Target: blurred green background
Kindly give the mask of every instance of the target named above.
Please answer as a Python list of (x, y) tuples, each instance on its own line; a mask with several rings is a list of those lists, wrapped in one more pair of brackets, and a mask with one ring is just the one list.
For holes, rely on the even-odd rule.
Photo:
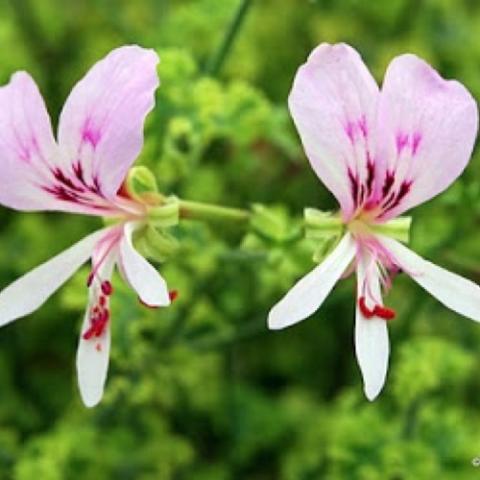
[[(480, 475), (471, 460), (480, 454), (480, 327), (448, 311), (401, 274), (386, 301), (399, 312), (390, 329), (392, 348), (391, 367), (385, 391), (374, 404), (365, 400), (353, 350), (354, 280), (342, 281), (317, 314), (299, 325), (281, 332), (266, 331), (267, 311), (297, 279), (312, 268), (312, 244), (283, 241), (305, 207), (336, 208), (333, 199), (310, 170), (285, 106), (294, 73), (312, 48), (324, 41), (346, 41), (358, 49), (380, 82), (390, 58), (405, 51), (414, 52), (430, 61), (444, 76), (457, 78), (480, 98), (480, 4), (472, 0), (392, 0), (385, 2), (354, 0), (251, 0), (233, 45), (222, 63), (217, 54), (240, 2), (236, 0), (138, 0), (134, 1), (4, 0), (0, 3), (0, 79), (4, 84), (15, 70), (27, 69), (40, 85), (54, 122), (71, 87), (94, 62), (116, 46), (132, 42), (157, 49), (162, 59), (157, 104), (148, 121), (145, 148), (139, 161), (153, 169), (163, 191), (191, 199), (240, 206), (260, 202), (274, 207), (280, 220), (278, 240), (261, 239), (226, 226), (183, 223), (174, 233), (182, 240), (179, 253), (159, 268), (179, 297), (171, 308), (153, 311), (142, 307), (117, 277), (113, 302), (113, 350), (105, 400), (90, 411), (79, 402), (74, 365), (80, 322), (86, 300), (86, 267), (36, 313), (0, 330), (0, 479), (231, 480), (404, 479), (470, 479)], [(417, 252), (476, 281), (480, 281), (480, 157), (476, 154), (462, 178), (443, 195), (415, 210), (411, 244)], [(26, 214), (1, 209), (0, 280), (2, 287), (99, 226), (99, 219), (55, 213)]]

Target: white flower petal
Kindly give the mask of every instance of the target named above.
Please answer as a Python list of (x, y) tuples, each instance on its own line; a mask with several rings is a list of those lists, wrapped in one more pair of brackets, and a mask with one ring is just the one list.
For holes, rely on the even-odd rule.
[(318, 309), (352, 260), (355, 254), (355, 243), (348, 232), (329, 256), (318, 266), (296, 283), (292, 288), (271, 310), (268, 317), (268, 324), (269, 328), (274, 330), (284, 328), (292, 325), (308, 317)]
[(138, 253), (134, 248), (132, 242), (132, 235), (137, 226), (136, 222), (128, 222), (124, 228), (124, 234), (120, 244), (120, 258), (122, 271), (131, 287), (137, 292), (142, 302), (147, 305), (152, 307), (167, 306), (170, 304), (169, 292), (165, 281), (153, 266)]
[(59, 254), (18, 279), (0, 292), (0, 327), (18, 318), (28, 315), (42, 305), (61, 285), (67, 281), (80, 266), (88, 260), (96, 243), (106, 230), (102, 230), (91, 234)]
[[(378, 317), (365, 318), (360, 309), (357, 300), (356, 311), (355, 336), (355, 347), (357, 359), (363, 378), (365, 395), (371, 401), (375, 399), (381, 391), (384, 385), (388, 368), (389, 350), (389, 340), (386, 320)], [(365, 289), (378, 305), (382, 304), (378, 267), (372, 263), (367, 276), (367, 264), (373, 260), (365, 254), (360, 257), (357, 267), (358, 291), (358, 298), (365, 296)]]
[[(82, 336), (88, 331), (92, 324), (90, 319), (93, 308), (99, 305), (99, 297), (102, 296), (101, 283), (103, 281), (110, 280), (115, 263), (118, 258), (118, 248), (116, 247), (111, 250), (98, 268), (97, 275), (89, 289), (89, 300), (82, 326), (77, 352), (77, 359), (76, 363), (79, 388), (82, 399), (84, 403), (87, 407), (92, 407), (98, 404), (102, 398), (108, 371), (111, 339), (110, 326), (110, 318), (107, 322), (104, 331), (99, 335), (86, 339)], [(105, 303), (104, 308), (109, 309), (109, 297), (104, 295)], [(101, 249), (95, 254), (101, 257), (104, 252)], [(93, 263), (97, 262), (97, 258), (93, 258)]]
[[(77, 353), (77, 372), (79, 388), (83, 403), (88, 407), (92, 407), (98, 404), (102, 398), (108, 371), (110, 349), (111, 339), (110, 326), (108, 325), (100, 338), (87, 340), (80, 337)], [(82, 332), (88, 327), (89, 321), (89, 314), (87, 308), (82, 328)]]
[(448, 308), (464, 316), (476, 321), (480, 321), (480, 287), (473, 282), (446, 270), (424, 259), (409, 249), (398, 242), (390, 238), (382, 236), (381, 241), (384, 245), (394, 257), (400, 267), (415, 281)]

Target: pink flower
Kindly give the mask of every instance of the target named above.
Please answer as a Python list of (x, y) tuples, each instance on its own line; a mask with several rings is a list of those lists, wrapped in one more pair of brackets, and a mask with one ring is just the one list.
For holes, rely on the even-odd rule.
[(447, 307), (473, 320), (480, 321), (480, 288), (472, 282), (447, 271), (423, 259), (395, 240), (377, 232), (386, 222), (443, 191), (462, 173), (470, 158), (477, 130), (478, 116), (476, 103), (467, 90), (458, 82), (444, 80), (428, 65), (416, 56), (408, 54), (395, 58), (388, 67), (381, 92), (355, 49), (343, 44), (333, 45), (323, 44), (312, 52), (306, 63), (298, 70), (289, 99), (289, 107), (312, 167), (320, 179), (334, 195), (340, 204), (345, 234), (333, 251), (323, 262), (298, 282), (270, 312), (268, 321), (270, 329), (280, 329), (301, 321), (316, 311), (339, 279), (350, 267), (357, 270), (357, 300), (355, 334), (356, 354), (363, 378), (366, 397), (373, 401), (384, 385), (388, 365), (389, 347), (387, 321), (394, 317), (395, 312), (383, 305), (381, 287), (388, 288), (393, 275), (401, 269)]
[(32, 78), (26, 72), (18, 72), (13, 75), (9, 84), (0, 88), (0, 203), (15, 210), (30, 211), (54, 210), (117, 218), (117, 224), (95, 232), (14, 282), (0, 293), (0, 326), (31, 313), (38, 308), (90, 257), (93, 265), (88, 279), (89, 301), (83, 324), (77, 355), (77, 368), (81, 396), (86, 406), (93, 406), (101, 400), (108, 367), (110, 344), (110, 301), (113, 291), (110, 281), (113, 269), (117, 266), (122, 276), (137, 293), (142, 302), (155, 307), (168, 305), (170, 301), (166, 283), (157, 272), (132, 246), (132, 233), (146, 222), (147, 206), (119, 193), (128, 170), (142, 148), (144, 119), (154, 105), (154, 93), (159, 84), (156, 68), (159, 59), (155, 52), (135, 46), (126, 46), (114, 50), (96, 64), (73, 89), (65, 104), (60, 117), (57, 142), (53, 136), (50, 120), (42, 98)]

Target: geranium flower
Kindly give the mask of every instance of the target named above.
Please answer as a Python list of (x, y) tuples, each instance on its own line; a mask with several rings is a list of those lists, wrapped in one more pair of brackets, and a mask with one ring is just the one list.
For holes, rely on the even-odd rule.
[(342, 275), (355, 268), (357, 277), (355, 340), (356, 354), (363, 378), (365, 394), (371, 401), (381, 392), (386, 376), (389, 353), (387, 323), (396, 313), (383, 305), (381, 287), (388, 288), (393, 275), (400, 270), (406, 273), (447, 307), (473, 320), (480, 321), (480, 288), (472, 282), (447, 271), (423, 259), (392, 238), (378, 233), (388, 221), (445, 190), (463, 171), (469, 160), (477, 133), (478, 115), (476, 103), (467, 90), (458, 82), (445, 80), (424, 61), (410, 54), (397, 57), (389, 64), (381, 91), (356, 51), (345, 44), (332, 45), (322, 44), (312, 52), (307, 61), (297, 72), (289, 99), (289, 107), (311, 165), (317, 175), (339, 202), (345, 235), (326, 259), (298, 282), (270, 312), (268, 320), (270, 329), (280, 329), (301, 321), (316, 311)]
[(150, 306), (167, 306), (170, 302), (166, 283), (153, 267), (132, 246), (132, 233), (145, 223), (149, 206), (120, 192), (128, 170), (142, 148), (144, 119), (154, 105), (154, 93), (159, 84), (156, 68), (158, 61), (156, 52), (135, 46), (126, 46), (114, 50), (96, 64), (73, 89), (62, 110), (59, 122), (57, 142), (53, 135), (49, 117), (40, 93), (33, 79), (25, 72), (16, 72), (8, 84), (0, 89), (0, 203), (13, 209), (25, 211), (46, 211), (54, 210), (116, 218), (117, 223), (92, 234), (14, 282), (0, 293), (0, 326), (31, 313), (38, 308), (84, 263), (91, 257), (92, 266), (87, 282), (89, 297), (77, 353), (77, 369), (81, 396), (86, 406), (93, 406), (101, 400), (108, 367), (110, 344), (110, 301), (113, 291), (110, 281), (113, 270), (116, 265), (122, 276), (138, 294), (141, 301)]

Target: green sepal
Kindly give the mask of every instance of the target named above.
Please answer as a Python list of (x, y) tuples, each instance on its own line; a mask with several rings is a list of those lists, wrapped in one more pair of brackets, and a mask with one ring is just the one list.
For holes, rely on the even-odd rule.
[(344, 223), (338, 214), (334, 214), (330, 212), (326, 212), (311, 208), (307, 208), (304, 210), (305, 230), (306, 238), (313, 239), (324, 239), (333, 236), (340, 236), (344, 229)]
[(320, 263), (332, 252), (339, 242), (341, 238), (340, 236), (332, 236), (316, 240), (316, 248), (313, 255), (313, 261), (316, 263)]
[(152, 225), (148, 225), (136, 234), (136, 246), (143, 255), (152, 259), (158, 262), (164, 262), (178, 251), (180, 245), (178, 239), (169, 233), (163, 230), (159, 230)]
[(315, 250), (313, 256), (314, 262), (319, 263), (333, 250), (339, 241), (345, 229), (342, 219), (338, 214), (334, 214), (330, 212), (326, 212), (311, 208), (306, 208), (304, 211), (305, 233), (306, 238), (315, 242)]
[(166, 228), (178, 225), (180, 216), (180, 204), (178, 198), (173, 196), (163, 199), (162, 205), (149, 208), (148, 213), (148, 223), (153, 226), (160, 228)]
[(382, 224), (376, 224), (369, 227), (373, 232), (390, 237), (404, 243), (408, 243), (409, 242), (412, 217), (405, 216), (396, 218)]
[(279, 244), (292, 242), (298, 240), (301, 236), (301, 232), (300, 228), (292, 226), (286, 214), (276, 209), (259, 204), (254, 204), (252, 207), (252, 214), (250, 220), (250, 230), (264, 240)]

